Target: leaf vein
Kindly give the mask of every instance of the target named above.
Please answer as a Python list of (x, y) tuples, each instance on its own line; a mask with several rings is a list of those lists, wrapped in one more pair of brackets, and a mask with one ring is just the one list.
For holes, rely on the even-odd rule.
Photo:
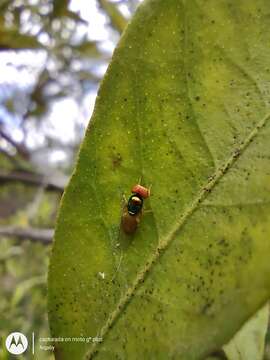
[[(203, 186), (194, 200), (181, 215), (171, 230), (163, 240), (159, 244), (153, 254), (149, 258), (144, 267), (137, 275), (132, 285), (120, 299), (116, 309), (111, 314), (107, 321), (100, 331), (99, 336), (103, 339), (110, 330), (124, 309), (131, 300), (134, 294), (140, 286), (145, 280), (146, 276), (150, 273), (150, 271), (155, 264), (168, 247), (185, 223), (199, 207), (202, 202), (218, 183), (223, 176), (227, 173), (232, 166), (243, 153), (265, 125), (267, 121), (270, 117), (270, 113), (267, 113), (257, 124), (245, 139), (243, 140), (238, 149), (233, 151), (229, 158), (225, 161), (221, 167), (219, 167), (209, 179), (207, 183)], [(94, 343), (85, 356), (86, 360), (94, 357), (98, 351), (98, 345), (102, 343)]]

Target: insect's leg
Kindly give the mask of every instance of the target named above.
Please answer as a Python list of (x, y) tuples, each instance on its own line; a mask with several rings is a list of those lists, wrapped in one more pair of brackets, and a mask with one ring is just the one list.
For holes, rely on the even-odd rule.
[(144, 210), (143, 213), (143, 214), (152, 213), (153, 213), (153, 210), (151, 209), (146, 209), (148, 210)]
[(123, 206), (127, 204), (127, 199), (124, 193), (122, 195), (122, 204)]
[[(146, 212), (146, 214), (149, 213), (153, 213), (153, 211), (151, 208), (143, 211), (145, 215)], [(151, 194), (151, 190), (152, 184), (150, 184), (149, 188), (148, 186), (149, 194), (150, 195)]]

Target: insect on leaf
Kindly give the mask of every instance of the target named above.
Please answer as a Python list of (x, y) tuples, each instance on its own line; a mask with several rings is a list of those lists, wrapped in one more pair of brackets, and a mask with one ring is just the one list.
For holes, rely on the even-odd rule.
[[(270, 292), (269, 234), (270, 228), (270, 122), (269, 93), (270, 89), (269, 0), (237, 0), (233, 1), (197, 0), (146, 0), (138, 9), (120, 41), (101, 86), (94, 113), (82, 144), (74, 173), (64, 195), (57, 224), (49, 274), (49, 314), (52, 336), (85, 339), (56, 343), (56, 359), (198, 359), (213, 353), (229, 340), (247, 319), (268, 300)], [(129, 197), (131, 188), (140, 179), (143, 186), (151, 186), (151, 197), (144, 201), (144, 211), (138, 229), (130, 237), (119, 236), (123, 194)]]

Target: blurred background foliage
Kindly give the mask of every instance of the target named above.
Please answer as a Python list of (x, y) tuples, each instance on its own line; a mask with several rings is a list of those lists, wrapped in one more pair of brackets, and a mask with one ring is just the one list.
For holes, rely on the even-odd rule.
[[(58, 205), (64, 188), (71, 173), (77, 151), (92, 111), (99, 83), (103, 76), (115, 46), (130, 17), (134, 12), (140, 0), (0, 0), (0, 359), (11, 359), (11, 355), (5, 351), (4, 340), (11, 331), (21, 331), (30, 337), (34, 330), (36, 339), (49, 336), (46, 303), (46, 276), (53, 231)], [(37, 341), (35, 359), (43, 360), (53, 359), (51, 352), (39, 350)], [(270, 358), (270, 334), (268, 330), (265, 352), (265, 360)], [(29, 359), (29, 354), (16, 357), (20, 359)], [(212, 358), (224, 358), (224, 354), (217, 355)]]
[[(46, 275), (55, 219), (60, 198), (72, 170), (75, 156), (91, 114), (99, 82), (105, 71), (115, 46), (130, 17), (138, 4), (139, 0), (73, 0), (0, 0), (0, 252), (0, 355), (0, 359), (11, 359), (10, 355), (4, 350), (3, 342), (11, 331), (21, 331), (30, 337), (34, 330), (36, 339), (49, 336), (46, 305)], [(41, 360), (54, 358), (49, 351), (39, 351), (37, 342), (35, 358)], [(29, 358), (29, 353), (18, 358)]]

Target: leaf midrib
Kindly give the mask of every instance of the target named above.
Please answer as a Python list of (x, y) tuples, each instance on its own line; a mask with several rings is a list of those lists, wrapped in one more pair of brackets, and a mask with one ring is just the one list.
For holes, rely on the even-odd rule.
[[(257, 124), (237, 149), (234, 150), (229, 158), (225, 161), (221, 167), (219, 167), (209, 179), (205, 186), (203, 186), (194, 200), (181, 215), (167, 236), (162, 240), (160, 242), (154, 253), (150, 255), (144, 267), (137, 275), (132, 285), (120, 299), (116, 309), (111, 314), (107, 321), (100, 331), (99, 335), (103, 340), (125, 307), (130, 301), (140, 285), (144, 282), (145, 278), (162, 254), (168, 247), (187, 220), (198, 208), (202, 202), (229, 170), (232, 166), (243, 153), (265, 125), (270, 116), (268, 112)], [(99, 343), (94, 343), (90, 350), (86, 353), (85, 358), (86, 360), (92, 358), (98, 351), (97, 347)]]

